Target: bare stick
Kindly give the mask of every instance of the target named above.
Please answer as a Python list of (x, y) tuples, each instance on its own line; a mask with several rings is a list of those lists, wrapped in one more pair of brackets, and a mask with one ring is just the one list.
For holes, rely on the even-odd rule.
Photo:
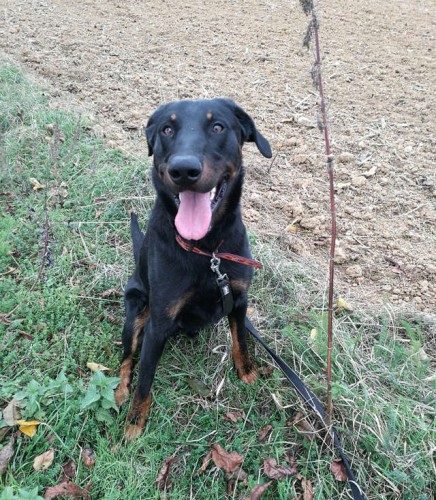
[(331, 239), (329, 269), (328, 317), (327, 361), (327, 412), (329, 423), (331, 426), (333, 409), (331, 383), (332, 383), (332, 355), (333, 333), (333, 306), (334, 284), (334, 264), (336, 237), (336, 214), (334, 190), (334, 171), (333, 166), (334, 158), (331, 153), (326, 105), (323, 84), (321, 68), (321, 54), (319, 36), (319, 20), (312, 0), (300, 0), (303, 10), (307, 15), (311, 14), (311, 19), (304, 40), (304, 45), (308, 46), (313, 32), (315, 47), (315, 64), (312, 70), (312, 77), (315, 85), (319, 92), (320, 100), (321, 120), (320, 127), (323, 132), (324, 136), (327, 170), (329, 182), (331, 221)]

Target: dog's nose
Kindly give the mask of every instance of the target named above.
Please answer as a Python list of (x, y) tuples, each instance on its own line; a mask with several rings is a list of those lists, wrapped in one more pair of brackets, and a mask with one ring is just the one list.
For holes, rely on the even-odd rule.
[(168, 173), (172, 181), (176, 184), (182, 186), (188, 186), (194, 184), (200, 177), (202, 170), (202, 165), (199, 159), (194, 156), (173, 156), (168, 163)]

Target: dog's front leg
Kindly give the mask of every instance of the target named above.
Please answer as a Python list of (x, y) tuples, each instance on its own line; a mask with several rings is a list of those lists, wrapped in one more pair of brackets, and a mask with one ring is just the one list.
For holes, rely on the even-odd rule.
[(142, 344), (140, 360), (140, 368), (138, 378), (138, 383), (134, 393), (134, 398), (127, 417), (127, 423), (125, 433), (126, 438), (130, 440), (140, 435), (145, 424), (148, 412), (151, 402), (151, 395), (150, 390), (155, 374), (158, 362), (162, 354), (166, 342), (167, 336), (162, 336), (154, 332), (151, 320), (150, 319), (146, 326), (144, 337)]
[(257, 375), (255, 370), (255, 366), (249, 356), (246, 338), (246, 330), (244, 322), (247, 308), (247, 303), (232, 310), (228, 317), (229, 324), (232, 336), (233, 345), (232, 354), (235, 366), (237, 370), (239, 378), (245, 383), (250, 384), (257, 380)]

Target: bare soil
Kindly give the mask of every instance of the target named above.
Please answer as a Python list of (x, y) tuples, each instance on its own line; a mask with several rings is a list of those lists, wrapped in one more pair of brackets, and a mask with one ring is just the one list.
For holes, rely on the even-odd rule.
[[(5, 60), (18, 64), (43, 84), (55, 105), (72, 106), (94, 120), (93, 133), (105, 138), (110, 145), (147, 158), (147, 148), (140, 131), (150, 113), (162, 102), (182, 98), (205, 98), (221, 96), (232, 97), (252, 115), (263, 134), (270, 140), (274, 153), (273, 161), (262, 158), (252, 144), (245, 147), (246, 183), (244, 209), (247, 225), (262, 238), (324, 269), (328, 266), (329, 218), (328, 185), (324, 161), (322, 136), (317, 127), (318, 98), (309, 76), (314, 54), (301, 46), (308, 22), (297, 1), (241, 0), (171, 2), (163, 0), (124, 2), (114, 0), (72, 1), (1, 0), (0, 45)], [(436, 219), (435, 134), (435, 12), (433, 0), (398, 0), (394, 2), (339, 0), (335, 2), (320, 2), (321, 36), (324, 65), (323, 70), (335, 157), (338, 226), (338, 292), (356, 303), (377, 307), (386, 302), (397, 308), (433, 314), (436, 303), (436, 268), (435, 223)]]

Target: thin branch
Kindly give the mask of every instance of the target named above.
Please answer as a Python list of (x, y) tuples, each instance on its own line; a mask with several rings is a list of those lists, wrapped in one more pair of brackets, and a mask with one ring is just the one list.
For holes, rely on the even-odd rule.
[(319, 35), (319, 20), (314, 6), (312, 0), (299, 0), (302, 6), (304, 11), (307, 15), (311, 14), (311, 19), (304, 40), (303, 44), (308, 47), (313, 35), (315, 46), (315, 63), (312, 69), (311, 73), (314, 85), (318, 89), (320, 98), (320, 109), (321, 113), (320, 128), (324, 136), (326, 161), (329, 184), (330, 200), (331, 222), (331, 238), (329, 267), (328, 320), (327, 359), (327, 415), (331, 426), (333, 408), (331, 384), (332, 384), (332, 356), (333, 334), (333, 311), (334, 289), (334, 263), (336, 239), (336, 214), (334, 190), (334, 158), (331, 153), (327, 113), (327, 109), (322, 78), (321, 55)]

